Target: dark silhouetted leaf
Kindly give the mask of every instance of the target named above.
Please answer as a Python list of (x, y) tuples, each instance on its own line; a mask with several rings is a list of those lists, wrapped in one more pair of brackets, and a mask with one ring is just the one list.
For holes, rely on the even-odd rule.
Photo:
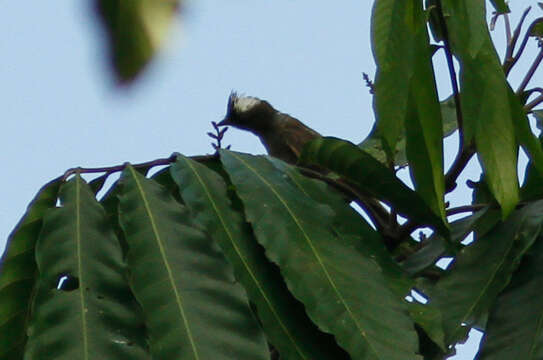
[(146, 179), (128, 165), (121, 176), (120, 220), (129, 249), (127, 258), (131, 273), (130, 281), (135, 295), (142, 307), (150, 337), (150, 348), (154, 359), (268, 359), (268, 350), (263, 335), (253, 317), (244, 291), (234, 278), (233, 272), (217, 245), (194, 224), (187, 209), (173, 198), (169, 191), (152, 180)]
[(24, 349), (27, 339), (27, 329), (33, 298), (33, 293), (37, 279), (37, 267), (35, 261), (35, 245), (41, 229), (43, 217), (47, 209), (55, 207), (61, 179), (56, 179), (42, 187), (29, 205), (26, 212), (8, 238), (5, 250), (0, 263), (0, 359), (22, 359)]
[(319, 332), (316, 326), (307, 318), (303, 306), (292, 297), (279, 274), (276, 267), (267, 260), (261, 247), (256, 241), (250, 227), (245, 221), (242, 215), (233, 209), (227, 194), (227, 186), (221, 176), (207, 167), (179, 154), (176, 164), (172, 165), (171, 172), (183, 197), (195, 218), (218, 243), (235, 270), (236, 276), (244, 286), (251, 300), (255, 305), (268, 339), (280, 353), (282, 358), (289, 359), (342, 359), (346, 356), (329, 335)]
[(515, 208), (519, 198), (519, 189), (517, 175), (517, 149), (508, 86), (504, 73), (488, 32), (484, 2), (467, 0), (443, 0), (442, 5), (445, 13), (453, 50), (460, 64), (460, 74), (462, 109), (464, 121), (463, 125), (465, 144), (469, 144), (474, 139), (480, 161), (485, 173), (485, 178), (492, 193), (502, 208), (503, 219)]
[(134, 359), (149, 359), (143, 322), (136, 302), (125, 279), (125, 267), (120, 246), (107, 220), (105, 211), (96, 200), (93, 191), (77, 174), (73, 179), (62, 185), (60, 192), (61, 207), (48, 210), (43, 220), (43, 227), (36, 245), (36, 260), (39, 272), (39, 278), (36, 298), (34, 303), (28, 342), (25, 352), (25, 358), (34, 359), (60, 358), (71, 359), (107, 359), (114, 354), (118, 357)]
[(323, 137), (310, 142), (303, 150), (300, 162), (313, 163), (333, 171), (355, 184), (361, 190), (387, 203), (404, 216), (415, 220), (421, 223), (433, 226), (443, 234), (448, 234), (448, 229), (443, 219), (436, 215), (418, 194), (409, 188), (395, 176), (393, 172), (371, 156), (351, 143), (340, 139), (329, 137)]
[(543, 240), (540, 236), (530, 250), (523, 258), (518, 269), (513, 275), (509, 285), (498, 298), (489, 317), (482, 345), (482, 352), (479, 359), (506, 360), (515, 359), (532, 360), (541, 359), (543, 352), (541, 339), (542, 335), (543, 309), (543, 303), (541, 299), (541, 290), (543, 286)]
[(338, 236), (332, 231), (333, 211), (329, 206), (320, 204), (308, 197), (296, 187), (264, 157), (258, 157), (221, 150), (221, 159), (243, 203), (247, 220), (252, 224), (257, 239), (266, 250), (267, 257), (278, 264), (289, 288), (295, 297), (304, 303), (307, 313), (322, 330), (334, 334), (339, 344), (355, 359), (420, 359), (416, 354), (417, 342), (413, 324), (407, 313), (405, 305), (386, 285), (386, 281), (378, 263), (357, 248), (358, 237)]
[(484, 319), (499, 292), (506, 286), (521, 257), (534, 241), (540, 230), (543, 219), (543, 200), (526, 206), (512, 214), (507, 221), (496, 226), (488, 233), (477, 238), (475, 242), (460, 251), (450, 272), (439, 281), (435, 289), (437, 303), (442, 311), (447, 344), (453, 344), (465, 336), (465, 331), (472, 326), (481, 326)]

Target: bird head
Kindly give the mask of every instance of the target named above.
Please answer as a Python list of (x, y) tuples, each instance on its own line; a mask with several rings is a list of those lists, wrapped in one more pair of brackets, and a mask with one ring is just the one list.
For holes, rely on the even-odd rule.
[(239, 96), (234, 91), (229, 96), (226, 116), (222, 121), (217, 124), (220, 126), (232, 126), (241, 129), (248, 130), (257, 134), (267, 130), (273, 126), (277, 112), (268, 102), (255, 97), (243, 96)]

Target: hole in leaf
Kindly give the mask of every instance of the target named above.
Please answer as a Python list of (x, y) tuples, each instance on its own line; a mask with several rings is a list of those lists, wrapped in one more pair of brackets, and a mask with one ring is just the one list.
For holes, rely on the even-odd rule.
[(445, 270), (450, 266), (454, 259), (453, 257), (441, 257), (435, 264), (436, 266), (444, 270)]
[(415, 289), (412, 289), (411, 292), (411, 297), (417, 302), (422, 304), (426, 304), (428, 303), (428, 299), (424, 294), (420, 292)]
[(60, 275), (58, 279), (56, 288), (57, 290), (66, 291), (71, 291), (75, 290), (79, 288), (79, 282), (78, 278), (70, 275), (69, 275), (64, 274)]
[(461, 244), (466, 245), (467, 245), (471, 244), (474, 240), (474, 233), (472, 230), (461, 242)]

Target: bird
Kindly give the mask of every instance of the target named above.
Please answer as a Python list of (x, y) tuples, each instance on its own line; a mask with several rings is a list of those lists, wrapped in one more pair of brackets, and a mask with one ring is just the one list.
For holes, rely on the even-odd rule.
[[(273, 157), (278, 158), (290, 164), (299, 165), (298, 160), (305, 144), (314, 139), (322, 137), (318, 132), (310, 128), (297, 119), (272, 107), (267, 101), (252, 96), (239, 96), (235, 91), (229, 95), (226, 114), (223, 120), (219, 122), (216, 126), (232, 126), (239, 129), (250, 131), (259, 138), (269, 154)], [(354, 201), (367, 211), (374, 224), (381, 229), (388, 223), (388, 214), (378, 201), (358, 191), (355, 185), (350, 184), (348, 180), (341, 178), (327, 179), (330, 171), (316, 164), (303, 164), (303, 168), (312, 172), (304, 174), (324, 180), (328, 179), (328, 183), (332, 185), (344, 195), (346, 202)]]
[(285, 113), (278, 111), (268, 102), (255, 97), (247, 96), (239, 96), (236, 92), (232, 92), (229, 96), (225, 118), (216, 125), (221, 126), (231, 126), (240, 129), (249, 131), (256, 135), (260, 139), (268, 154), (291, 164), (296, 164), (304, 146), (308, 142), (321, 136), (318, 132), (310, 128), (297, 119)]

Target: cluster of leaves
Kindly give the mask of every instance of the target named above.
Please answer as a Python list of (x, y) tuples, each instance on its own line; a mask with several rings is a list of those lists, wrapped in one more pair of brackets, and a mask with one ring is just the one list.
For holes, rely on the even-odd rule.
[[(543, 102), (543, 90), (525, 88), (543, 57), (543, 47), (519, 88), (513, 92), (506, 78), (531, 37), (541, 37), (540, 19), (534, 21), (516, 50), (526, 12), (515, 30), (509, 33), (505, 59), (499, 60), (486, 27), (484, 1), (457, 0), (411, 0), (376, 0), (372, 16), (372, 43), (378, 71), (373, 85), (377, 123), (369, 138), (357, 146), (341, 139), (319, 138), (306, 145), (299, 162), (330, 170), (327, 174), (291, 165), (267, 156), (253, 156), (219, 148), (224, 131), (212, 135), (218, 142), (216, 155), (190, 158), (180, 155), (138, 166), (128, 165), (106, 169), (76, 169), (42, 187), (11, 235), (0, 265), (0, 359), (82, 358), (235, 359), (442, 359), (451, 354), (453, 345), (464, 340), (471, 327), (486, 331), (480, 359), (541, 358), (543, 306), (537, 295), (541, 285), (543, 246), (543, 149), (530, 127), (528, 116), (531, 112), (541, 125), (543, 114), (534, 108)], [(158, 2), (97, 1), (98, 9), (110, 35), (114, 63), (120, 82), (131, 81), (147, 63), (162, 40), (163, 31), (177, 6), (177, 0)], [(484, 169), (481, 181), (473, 184), (473, 203), (457, 209), (448, 208), (443, 196), (453, 190), (459, 173), (475, 153)], [(451, 75), (453, 96), (439, 103), (432, 59), (444, 50)], [(461, 144), (452, 167), (445, 173), (443, 163), (443, 138), (458, 129)], [(517, 179), (517, 157), (521, 146), (530, 158), (523, 187)], [(411, 189), (396, 177), (395, 170), (408, 165), (415, 188)], [(96, 197), (110, 174), (122, 169), (121, 178), (100, 198)], [(431, 237), (415, 241), (410, 235), (413, 230), (426, 225), (435, 230)], [(506, 17), (509, 10), (503, 0), (493, 0), (498, 15)], [(104, 175), (86, 184), (80, 173), (106, 171)], [(445, 256), (455, 260), (446, 271), (434, 265)], [(470, 215), (450, 223), (448, 216), (466, 210)], [(354, 199), (368, 215), (367, 220), (349, 205)], [(152, 176), (146, 176), (152, 165), (169, 165)], [(452, 58), (458, 59), (460, 72), (458, 85)], [(444, 45), (432, 45), (427, 29), (429, 23), (434, 39)], [(398, 224), (397, 215), (407, 218), (407, 223)]]

